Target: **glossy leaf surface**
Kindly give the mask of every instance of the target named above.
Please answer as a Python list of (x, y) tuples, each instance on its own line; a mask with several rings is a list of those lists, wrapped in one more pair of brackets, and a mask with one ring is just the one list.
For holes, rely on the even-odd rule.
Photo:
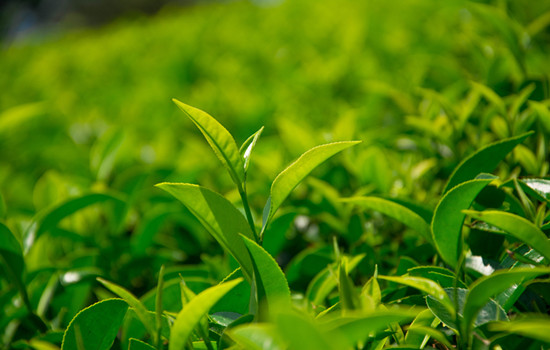
[(468, 209), (479, 192), (493, 180), (490, 179), (480, 179), (465, 182), (457, 186), (445, 194), (439, 203), (435, 211), (432, 223), (432, 231), (435, 245), (442, 259), (451, 266), (455, 267), (459, 259), (462, 252), (462, 226), (466, 215), (461, 210)]
[(231, 134), (214, 118), (205, 112), (201, 110), (183, 103), (173, 98), (174, 103), (192, 120), (202, 133), (218, 158), (222, 163), (239, 189), (240, 190), (244, 181), (244, 163), (238, 148)]
[(112, 345), (128, 309), (128, 304), (124, 301), (120, 299), (107, 299), (94, 304), (78, 313), (70, 323), (65, 332), (63, 337), (62, 350), (78, 350), (82, 348), (90, 349), (105, 350), (110, 349)]

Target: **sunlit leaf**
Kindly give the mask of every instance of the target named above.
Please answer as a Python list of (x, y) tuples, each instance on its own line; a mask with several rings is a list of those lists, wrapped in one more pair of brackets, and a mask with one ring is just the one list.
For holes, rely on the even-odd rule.
[(264, 210), (264, 216), (263, 225), (264, 229), (274, 214), (283, 202), (297, 185), (314, 169), (329, 158), (347, 148), (360, 143), (360, 141), (348, 141), (344, 142), (336, 142), (315, 147), (302, 154), (295, 162), (290, 165), (277, 176), (273, 182), (271, 188), (271, 194)]
[(274, 325), (261, 323), (256, 323), (254, 324), (248, 324), (235, 327), (227, 332), (229, 335), (237, 344), (246, 349), (255, 350), (282, 350), (286, 348), (279, 339)]
[(522, 318), (516, 319), (509, 322), (501, 322), (490, 324), (488, 328), (492, 331), (512, 333), (546, 342), (550, 344), (550, 332), (548, 331), (550, 328), (550, 316), (539, 314), (525, 314)]
[(251, 256), (254, 269), (254, 278), (256, 289), (257, 299), (260, 304), (265, 301), (268, 310), (278, 306), (286, 306), (290, 305), (290, 292), (286, 278), (283, 272), (271, 255), (255, 242), (243, 236), (244, 242)]
[(462, 228), (465, 216), (462, 210), (469, 208), (472, 203), (479, 192), (493, 180), (490, 179), (477, 179), (462, 183), (449, 191), (443, 197), (436, 208), (431, 226), (435, 245), (442, 259), (454, 268), (457, 264), (462, 252), (462, 243), (463, 239), (462, 234)]
[(444, 305), (451, 314), (455, 312), (454, 306), (443, 288), (437, 283), (429, 279), (421, 277), (409, 276), (380, 276), (377, 278), (383, 279), (412, 287), (424, 292), (430, 295)]
[(505, 231), (512, 236), (524, 242), (543, 255), (545, 258), (550, 260), (550, 242), (544, 233), (534, 224), (522, 217), (510, 213), (499, 211), (485, 211), (481, 212), (471, 211), (463, 211), (468, 215), (475, 219), (480, 220), (497, 227)]
[(231, 134), (214, 118), (205, 112), (201, 110), (185, 104), (173, 98), (174, 103), (192, 120), (202, 133), (212, 148), (214, 152), (227, 170), (240, 191), (245, 178), (245, 169), (243, 159)]
[(447, 192), (457, 185), (466, 181), (471, 180), (481, 173), (491, 173), (506, 156), (509, 153), (519, 144), (524, 141), (527, 137), (533, 134), (533, 132), (529, 132), (521, 135), (496, 142), (483, 147), (463, 160), (455, 169), (444, 189), (443, 193)]
[(257, 142), (263, 131), (264, 127), (262, 126), (259, 130), (250, 136), (242, 145), (239, 151), (242, 157), (244, 162), (243, 167), (244, 165), (245, 179), (246, 177), (246, 173), (248, 169), (252, 152), (255, 147)]
[(64, 334), (61, 350), (78, 350), (83, 346), (87, 349), (107, 350), (111, 348), (120, 327), (128, 309), (128, 304), (124, 301), (120, 299), (107, 299), (94, 304), (78, 313), (72, 320)]
[(218, 301), (229, 291), (238, 284), (242, 282), (242, 279), (237, 279), (211, 287), (202, 292), (188, 302), (178, 314), (172, 327), (169, 345), (169, 350), (179, 350), (185, 347), (193, 330), (199, 323), (203, 317), (217, 301)]
[(163, 183), (156, 185), (171, 194), (185, 205), (189, 210), (201, 223), (206, 229), (220, 244), (227, 251), (240, 263), (247, 278), (251, 278), (253, 269), (248, 252), (239, 234), (242, 234), (248, 238), (254, 239), (249, 225), (244, 217), (238, 209), (222, 196), (206, 188), (196, 185), (181, 183)]

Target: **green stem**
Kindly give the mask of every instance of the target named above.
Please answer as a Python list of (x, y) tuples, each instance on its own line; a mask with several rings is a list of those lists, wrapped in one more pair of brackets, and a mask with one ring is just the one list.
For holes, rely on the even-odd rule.
[(257, 233), (256, 230), (254, 222), (250, 208), (247, 197), (246, 186), (246, 182), (245, 182), (243, 187), (239, 189), (239, 193), (241, 197), (246, 216), (247, 220), (252, 231), (255, 239), (256, 243), (260, 244), (259, 238)]

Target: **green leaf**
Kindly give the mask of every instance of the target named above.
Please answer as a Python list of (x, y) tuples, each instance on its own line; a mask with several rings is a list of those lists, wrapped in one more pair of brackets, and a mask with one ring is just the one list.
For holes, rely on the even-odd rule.
[(407, 345), (413, 346), (418, 349), (422, 349), (429, 338), (429, 335), (425, 333), (411, 331), (412, 328), (429, 327), (427, 328), (434, 329), (440, 322), (428, 308), (418, 314), (417, 316), (411, 324), (407, 332), (405, 339)]
[(496, 211), (487, 211), (479, 212), (466, 210), (465, 213), (475, 219), (483, 221), (490, 225), (495, 226), (505, 231), (512, 236), (531, 246), (535, 250), (542, 254), (546, 259), (550, 260), (550, 242), (544, 233), (535, 225), (526, 219), (511, 213)]
[[(372, 334), (381, 332), (388, 328), (395, 323), (400, 323), (415, 318), (422, 309), (403, 309), (396, 308), (389, 310), (381, 310), (369, 313), (366, 315), (358, 314), (355, 316), (337, 317), (321, 324), (324, 333), (328, 333), (333, 337), (336, 332), (342, 334), (346, 345), (350, 347), (355, 347), (359, 341), (363, 341)], [(339, 348), (345, 348), (344, 345)]]
[(455, 312), (453, 303), (452, 303), (444, 289), (437, 283), (429, 279), (421, 277), (409, 276), (378, 276), (379, 279), (383, 279), (397, 283), (406, 285), (415, 288), (428, 294), (437, 300), (444, 305), (451, 314)]
[(320, 327), (305, 315), (301, 315), (286, 312), (278, 314), (276, 320), (277, 327), (281, 336), (289, 344), (288, 349), (313, 350), (324, 349), (331, 350), (342, 349), (343, 347), (337, 334), (332, 336), (323, 331)]
[(222, 163), (229, 173), (232, 179), (241, 193), (245, 177), (245, 168), (242, 157), (232, 136), (217, 120), (205, 112), (196, 108), (185, 104), (173, 98), (174, 103), (192, 120), (202, 133), (218, 158)]
[(413, 326), (409, 327), (407, 335), (411, 333), (414, 334), (426, 335), (436, 340), (444, 345), (449, 349), (452, 349), (453, 347), (449, 341), (446, 337), (444, 333), (434, 328), (426, 326)]
[(124, 301), (120, 299), (107, 299), (94, 304), (78, 313), (71, 321), (64, 334), (61, 350), (79, 350), (82, 345), (87, 349), (106, 350), (110, 349), (121, 325), (128, 309), (128, 304)]
[(250, 136), (242, 145), (239, 151), (244, 162), (243, 167), (244, 165), (245, 179), (246, 177), (246, 173), (248, 169), (250, 161), (251, 154), (256, 144), (264, 129), (263, 125), (259, 130)]
[(18, 287), (24, 285), (22, 281), (25, 265), (21, 246), (19, 242), (5, 224), (0, 223), (0, 257), (2, 265), (9, 277), (8, 282), (12, 281), (16, 283)]
[(357, 291), (353, 282), (349, 276), (349, 271), (348, 264), (349, 262), (347, 257), (343, 257), (340, 261), (338, 273), (338, 282), (340, 302), (343, 310), (346, 312), (350, 310), (354, 310), (359, 308), (360, 303), (359, 298), (359, 292)]
[(134, 338), (130, 338), (129, 341), (129, 345), (128, 350), (154, 350), (156, 349), (152, 346), (140, 340)]
[(521, 186), (529, 192), (531, 192), (542, 201), (544, 201), (550, 204), (550, 180), (545, 179), (529, 178), (525, 178), (518, 181), (523, 185), (525, 186)]
[(227, 334), (239, 345), (244, 349), (255, 350), (282, 350), (287, 348), (282, 343), (278, 336), (274, 325), (261, 323), (241, 325), (227, 331)]
[(482, 277), (474, 282), (470, 287), (470, 291), (466, 298), (464, 306), (464, 327), (468, 335), (473, 325), (473, 320), (476, 318), (479, 311), (489, 300), (493, 296), (505, 291), (514, 284), (519, 284), (540, 275), (550, 273), (550, 268), (516, 268), (512, 270), (502, 271), (498, 271), (489, 276)]
[(438, 204), (435, 211), (432, 223), (432, 231), (435, 245), (442, 259), (452, 267), (456, 267), (462, 252), (462, 243), (463, 239), (462, 232), (462, 228), (465, 216), (461, 211), (470, 207), (470, 206), (479, 192), (493, 180), (489, 179), (477, 179), (465, 182), (455, 187), (445, 194)]
[(343, 201), (357, 205), (366, 208), (374, 210), (389, 216), (399, 221), (419, 233), (424, 239), (433, 244), (433, 240), (432, 238), (429, 224), (419, 215), (410, 209), (402, 205), (391, 200), (378, 197), (354, 197), (343, 199)]
[(38, 226), (32, 224), (25, 234), (23, 242), (24, 252), (28, 252), (38, 237), (44, 233), (56, 227), (61, 220), (78, 211), (94, 204), (109, 201), (113, 201), (123, 205), (124, 201), (119, 198), (109, 194), (101, 193), (91, 193), (75, 198), (70, 199), (54, 208), (46, 213), (40, 215), (39, 219), (37, 220)]
[(114, 166), (116, 159), (118, 153), (123, 141), (123, 133), (120, 129), (115, 131), (108, 131), (95, 143), (91, 150), (90, 157), (90, 169), (96, 173), (96, 178), (99, 180), (106, 180), (109, 176)]
[(169, 346), (169, 350), (177, 350), (184, 349), (193, 330), (199, 323), (202, 318), (210, 309), (218, 301), (229, 291), (238, 284), (242, 282), (242, 279), (236, 279), (209, 288), (200, 293), (188, 302), (178, 314), (171, 330)]
[(136, 298), (133, 294), (124, 288), (114, 283), (110, 282), (98, 277), (97, 280), (101, 283), (108, 289), (123, 299), (129, 306), (133, 308), (136, 314), (147, 330), (152, 337), (156, 337), (155, 326), (155, 321), (149, 316), (149, 312), (142, 302)]
[(529, 132), (518, 136), (502, 140), (485, 146), (466, 158), (456, 167), (444, 189), (443, 193), (447, 192), (457, 185), (469, 180), (471, 180), (481, 173), (491, 173), (506, 156), (509, 153), (519, 144), (524, 141), (527, 137), (533, 134), (533, 132)]
[[(488, 300), (479, 312), (474, 324), (477, 327), (496, 320), (502, 320), (507, 319), (506, 313), (501, 306), (493, 300)], [(443, 305), (432, 297), (428, 296), (426, 300), (427, 305), (431, 312), (445, 325), (458, 333), (459, 327), (456, 323), (456, 314), (450, 314)], [(468, 293), (468, 289), (458, 288), (445, 288), (446, 293), (454, 304), (456, 303), (458, 307), (457, 313), (458, 313), (460, 325), (463, 323), (463, 314), (464, 306)], [(455, 303), (455, 294), (458, 300)]]
[[(254, 269), (254, 278), (257, 296), (257, 300), (260, 306), (265, 306), (268, 310), (277, 307), (289, 306), (291, 301), (290, 296), (290, 290), (285, 275), (277, 263), (270, 254), (255, 242), (243, 236), (244, 242), (251, 256)], [(267, 305), (261, 305), (264, 301)]]
[(250, 281), (252, 276), (253, 269), (249, 254), (239, 234), (243, 234), (247, 238), (254, 239), (249, 225), (244, 217), (235, 206), (222, 196), (208, 189), (197, 185), (181, 183), (162, 183), (155, 185), (166, 191), (182, 202), (207, 230), (220, 244), (226, 250), (240, 263), (246, 278)]
[(274, 214), (283, 202), (289, 195), (294, 188), (314, 169), (333, 155), (361, 142), (359, 141), (347, 141), (343, 142), (336, 142), (315, 147), (302, 154), (295, 162), (290, 165), (277, 176), (273, 182), (271, 188), (271, 194), (264, 210), (263, 231)]
[(509, 322), (502, 322), (494, 323), (489, 325), (489, 331), (504, 332), (517, 334), (521, 336), (539, 340), (545, 342), (550, 343), (550, 332), (548, 331), (550, 328), (550, 316), (539, 314), (527, 314), (523, 317)]

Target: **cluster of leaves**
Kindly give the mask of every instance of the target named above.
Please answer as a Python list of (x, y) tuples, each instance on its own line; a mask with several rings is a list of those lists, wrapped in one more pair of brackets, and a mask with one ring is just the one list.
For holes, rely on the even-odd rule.
[[(112, 105), (129, 84), (126, 78), (95, 91), (78, 73), (79, 87), (38, 74), (44, 63), (35, 63), (0, 96), (3, 109), (18, 92), (24, 91), (29, 101), (60, 99), (60, 105), (32, 104), (6, 110), (0, 119), (0, 175), (6, 206), (0, 196), (0, 327), (3, 347), (45, 349), (181, 349), (245, 348), (250, 349), (380, 349), (384, 348), (539, 349), (550, 342), (548, 335), (550, 242), (548, 141), (550, 120), (545, 38), (548, 18), (543, 4), (525, 9), (500, 1), (500, 7), (459, 1), (440, 8), (429, 1), (412, 1), (401, 7), (383, 1), (360, 5), (291, 1), (270, 10), (237, 3), (241, 17), (210, 15), (204, 23), (185, 22), (198, 33), (212, 23), (220, 23), (219, 33), (234, 56), (218, 59), (220, 53), (200, 47), (204, 59), (196, 59), (193, 52), (151, 51), (153, 56), (175, 57), (187, 66), (177, 71), (192, 81), (182, 90), (164, 74), (162, 84), (147, 74), (133, 104), (120, 104), (120, 114)], [(207, 113), (175, 101), (208, 140), (196, 140), (197, 132), (181, 132), (184, 118), (173, 118), (167, 107), (153, 108), (153, 96), (173, 93), (161, 89), (172, 89), (198, 105), (213, 106), (228, 116), (244, 115), (230, 122), (240, 132), (272, 113), (280, 138), (258, 129), (239, 148), (232, 135)], [(60, 52), (84, 66), (63, 66), (72, 73), (87, 72), (103, 54), (123, 41), (146, 47), (157, 40), (139, 32), (145, 40), (127, 40), (132, 31), (121, 30), (90, 56), (91, 40), (64, 51), (63, 42), (43, 51), (45, 63), (60, 62)], [(401, 11), (435, 16), (417, 31), (424, 42), (396, 23), (405, 17)], [(233, 78), (236, 53), (246, 58), (239, 62), (254, 79), (254, 84), (229, 88), (223, 83)], [(278, 22), (306, 18), (306, 34), (293, 41)], [(99, 114), (119, 114), (122, 127), (91, 136), (105, 125)], [(3, 66), (16, 67), (22, 55), (41, 49), (32, 47), (1, 58)], [(275, 13), (254, 31), (239, 22), (257, 25), (253, 13)], [(341, 115), (322, 130), (314, 116)], [(163, 21), (168, 39), (174, 38), (178, 20)], [(214, 75), (225, 94), (218, 94), (203, 80)], [(230, 29), (252, 35), (246, 45), (232, 37)], [(276, 29), (272, 41), (260, 36), (263, 26)], [(270, 85), (271, 74), (295, 79)], [(417, 55), (401, 55), (401, 51), (420, 43)], [(220, 173), (212, 164), (218, 157), (229, 176)], [(205, 45), (221, 39), (208, 30)], [(166, 130), (168, 117), (152, 120), (150, 114), (171, 116), (170, 130)], [(94, 97), (91, 101), (74, 98), (75, 91)], [(61, 115), (74, 113), (85, 118), (66, 121)], [(365, 35), (369, 27), (381, 34), (374, 39)], [(281, 172), (289, 155), (297, 160)], [(274, 51), (283, 63), (272, 64)], [(452, 55), (431, 56), (449, 49)], [(504, 9), (516, 10), (514, 19)], [(36, 130), (25, 122), (36, 120)], [(122, 76), (140, 76), (123, 70)], [(15, 76), (21, 69), (6, 69)], [(35, 118), (45, 111), (50, 118)], [(329, 46), (341, 54), (331, 56)]]

